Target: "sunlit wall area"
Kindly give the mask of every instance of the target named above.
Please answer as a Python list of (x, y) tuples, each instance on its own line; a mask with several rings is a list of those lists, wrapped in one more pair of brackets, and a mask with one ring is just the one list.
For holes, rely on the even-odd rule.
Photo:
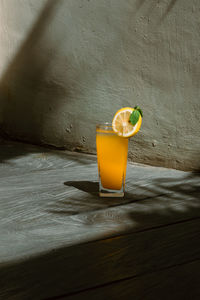
[(1, 0), (0, 3), (0, 75), (2, 79), (2, 77), (9, 65), (20, 50), (21, 45), (23, 44), (37, 18), (38, 14), (45, 2), (44, 1), (40, 1), (8, 0)]
[(47, 144), (95, 154), (95, 124), (106, 121), (110, 122), (115, 112), (123, 106), (131, 106), (140, 105), (143, 109), (144, 117), (141, 131), (129, 141), (129, 157), (133, 161), (187, 170), (200, 168), (200, 133), (199, 128), (200, 94), (199, 84), (200, 80), (199, 64), (200, 54), (200, 32), (199, 28), (200, 4), (199, 0), (160, 0), (100, 0), (1, 0), (0, 6), (0, 132), (13, 138), (34, 143)]

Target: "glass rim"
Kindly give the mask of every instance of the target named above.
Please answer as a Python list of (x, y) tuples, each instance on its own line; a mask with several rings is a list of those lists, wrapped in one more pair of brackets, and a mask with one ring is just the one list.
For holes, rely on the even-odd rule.
[(108, 122), (103, 122), (105, 123), (100, 123), (96, 124), (96, 129), (111, 129), (112, 131), (112, 123)]

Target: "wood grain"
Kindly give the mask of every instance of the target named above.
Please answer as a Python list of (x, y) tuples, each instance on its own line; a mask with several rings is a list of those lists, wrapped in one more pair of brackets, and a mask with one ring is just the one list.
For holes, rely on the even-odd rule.
[(199, 231), (200, 225), (200, 179), (199, 174), (133, 164), (128, 164), (125, 198), (107, 199), (98, 197), (97, 168), (95, 156), (78, 154), (65, 151), (58, 151), (26, 144), (10, 142), (3, 142), (0, 149), (0, 299), (42, 299), (82, 291), (86, 289), (135, 276), (155, 272), (194, 260), (200, 259)]
[(185, 264), (172, 267), (161, 271), (155, 272), (124, 280), (115, 282), (104, 286), (97, 287), (67, 296), (62, 296), (56, 299), (65, 300), (80, 300), (84, 299), (91, 300), (95, 299), (98, 300), (106, 299), (115, 300), (121, 299), (126, 300), (134, 299), (151, 300), (160, 299), (167, 300), (174, 299), (178, 300), (183, 299), (191, 299), (196, 300), (200, 299), (199, 277), (200, 275), (200, 261), (196, 261)]
[(189, 262), (192, 260), (200, 260), (200, 219), (195, 220), (131, 234), (122, 235), (118, 237), (81, 244), (69, 247), (62, 247), (55, 249), (43, 254), (10, 264), (5, 264), (1, 267), (0, 274), (1, 297), (16, 296), (20, 299), (24, 299), (23, 297), (30, 299), (41, 299), (50, 297), (79, 291), (96, 286), (135, 276), (146, 274)]

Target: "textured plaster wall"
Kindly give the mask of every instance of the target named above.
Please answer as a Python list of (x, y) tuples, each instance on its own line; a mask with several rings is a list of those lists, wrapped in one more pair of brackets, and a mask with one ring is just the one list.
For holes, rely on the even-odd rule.
[(73, 150), (95, 153), (95, 123), (111, 121), (114, 114), (121, 107), (139, 105), (143, 108), (144, 118), (141, 131), (129, 142), (129, 156), (133, 161), (188, 170), (200, 168), (200, 87), (200, 0), (194, 0), (52, 0), (0, 0), (0, 129), (2, 133), (21, 140), (58, 146)]

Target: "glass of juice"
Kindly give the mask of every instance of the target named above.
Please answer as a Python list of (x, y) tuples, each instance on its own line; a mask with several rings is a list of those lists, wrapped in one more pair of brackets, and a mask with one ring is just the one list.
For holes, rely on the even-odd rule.
[(128, 142), (128, 138), (121, 137), (114, 132), (112, 128), (112, 124), (108, 123), (96, 125), (96, 138), (97, 160), (98, 165), (99, 185), (99, 193), (100, 197), (124, 197), (125, 186), (126, 168), (127, 164)]

